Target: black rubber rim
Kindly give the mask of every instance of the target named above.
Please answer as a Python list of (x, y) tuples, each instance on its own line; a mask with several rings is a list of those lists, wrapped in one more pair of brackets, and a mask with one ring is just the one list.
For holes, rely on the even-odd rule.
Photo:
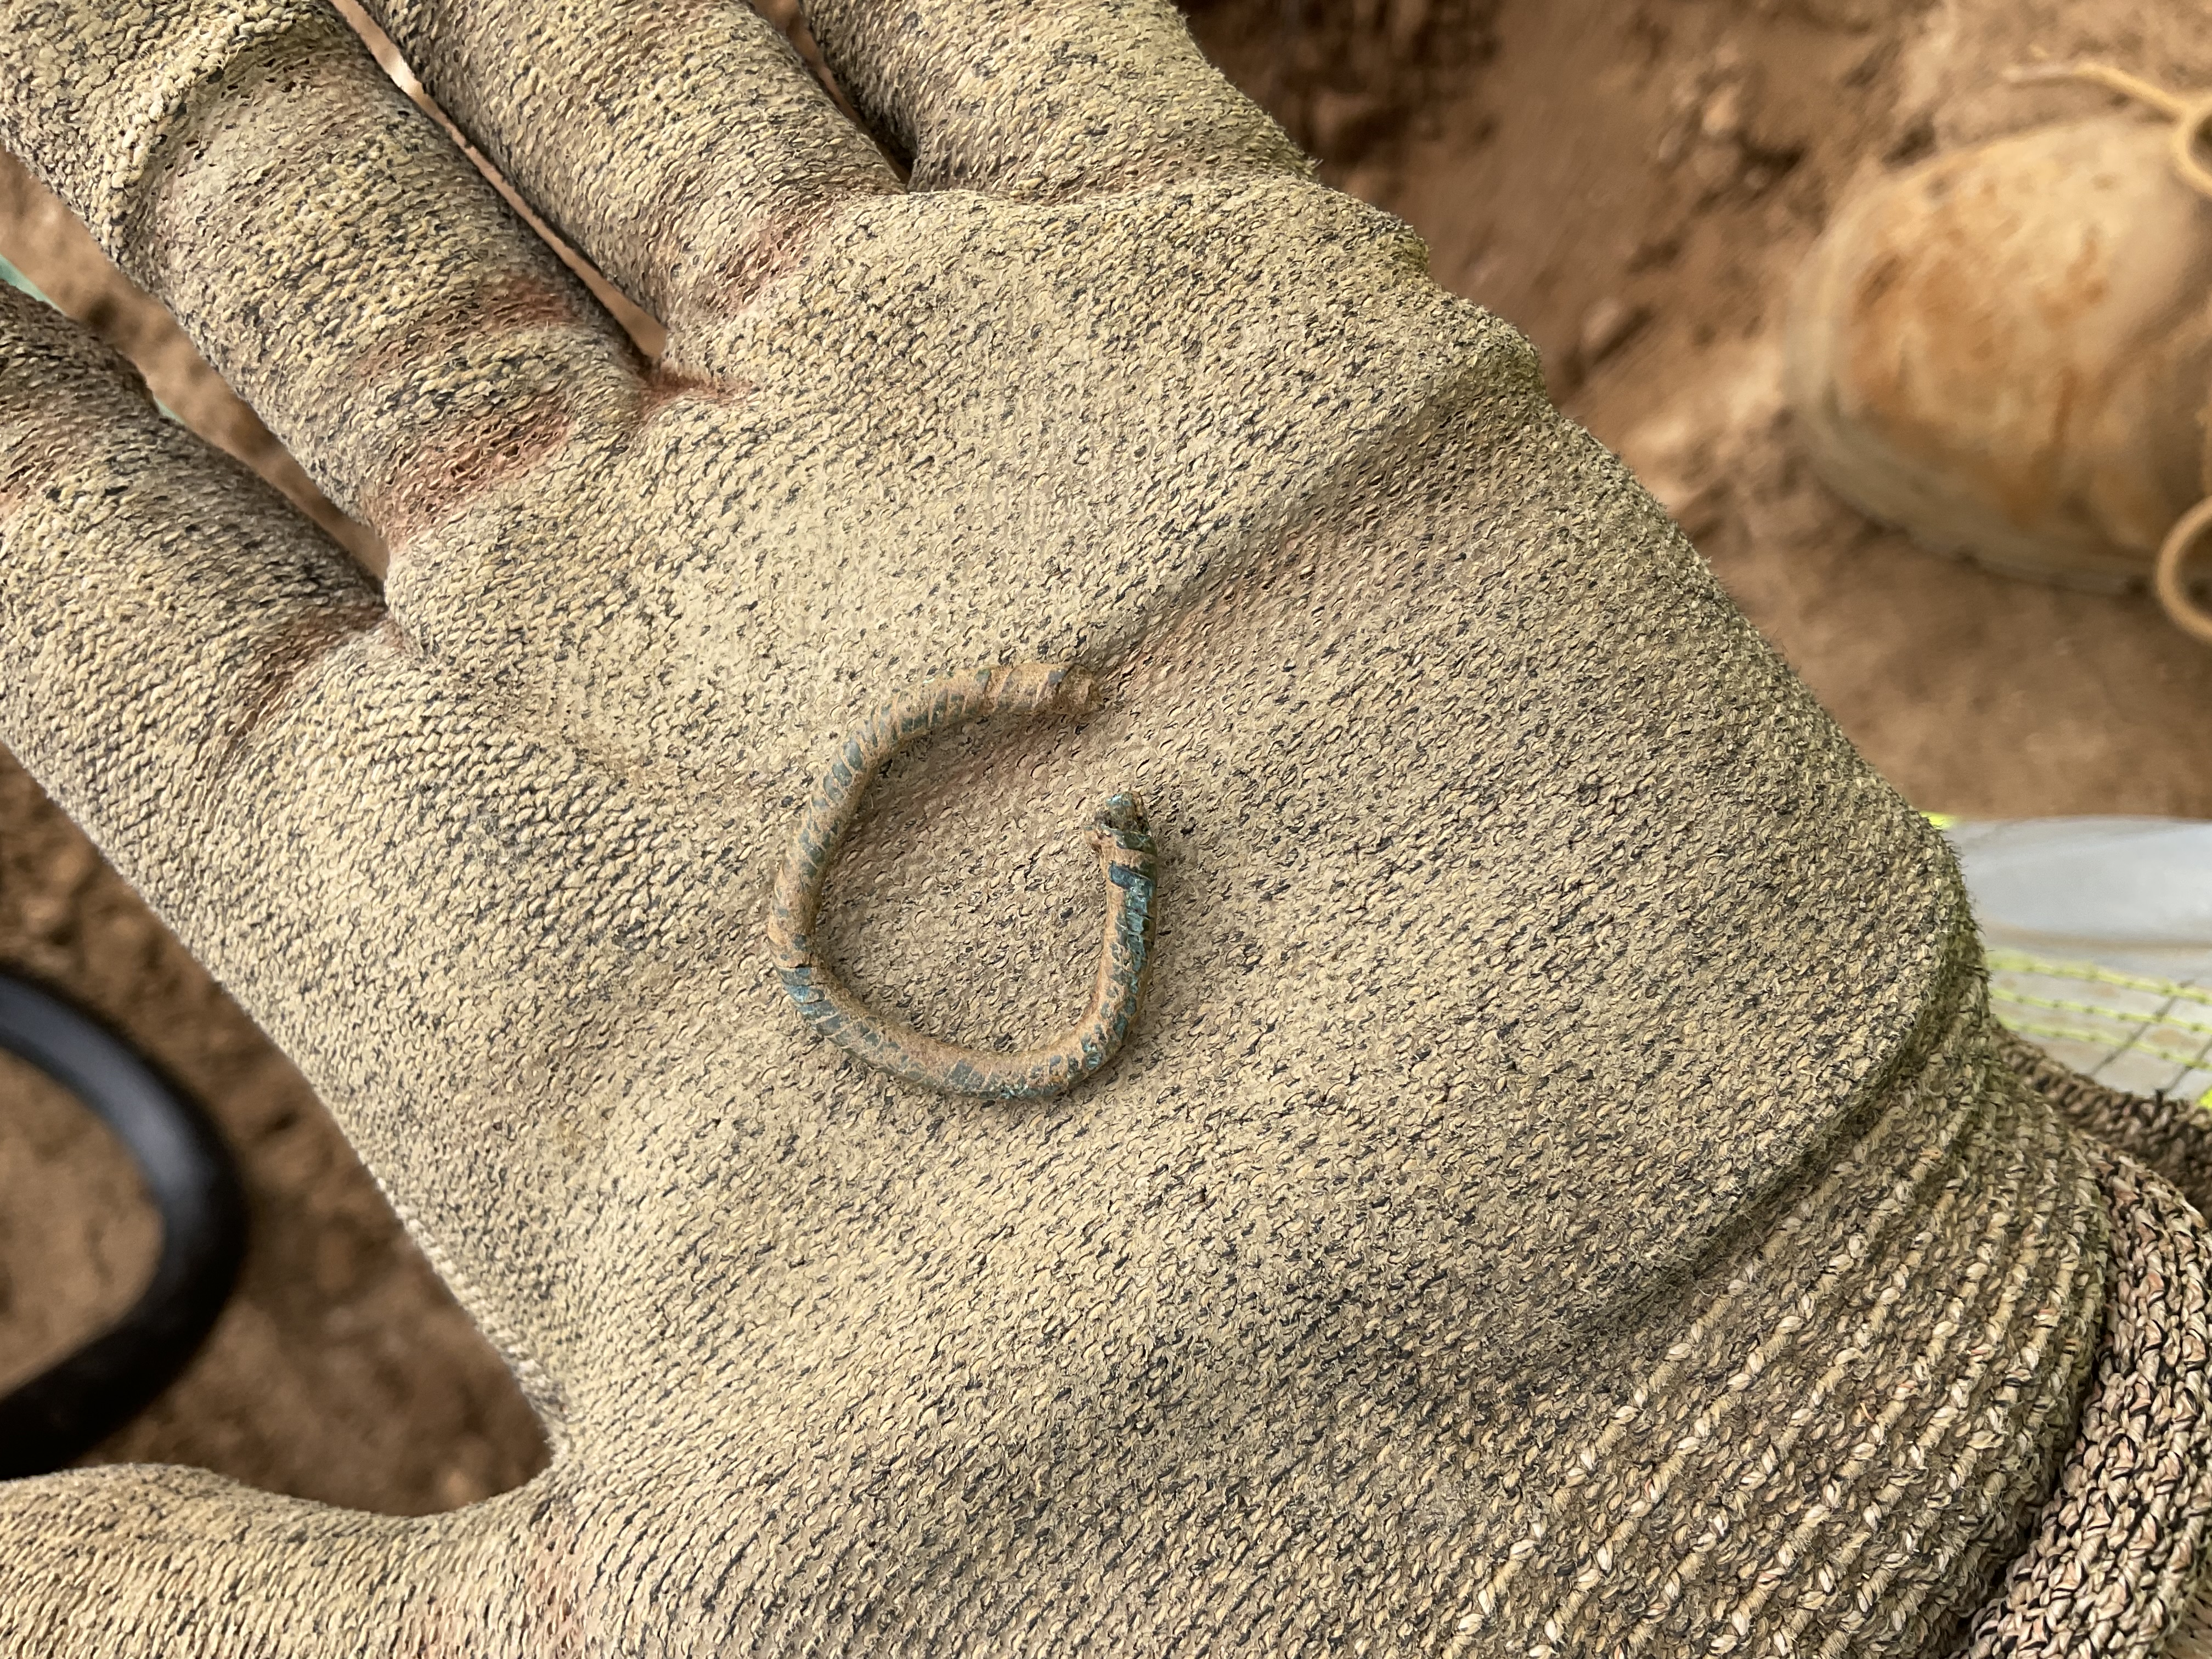
[(140, 1413), (183, 1370), (219, 1315), (236, 1279), (246, 1238), (245, 1206), (235, 1167), (206, 1115), (159, 1074), (152, 1064), (87, 1013), (20, 978), (0, 973), (0, 1046), (64, 1086), (105, 1122), (132, 1157), (161, 1220), (161, 1247), (152, 1276), (134, 1305), (116, 1325), (0, 1400), (0, 1480), (46, 1474), (64, 1467)]

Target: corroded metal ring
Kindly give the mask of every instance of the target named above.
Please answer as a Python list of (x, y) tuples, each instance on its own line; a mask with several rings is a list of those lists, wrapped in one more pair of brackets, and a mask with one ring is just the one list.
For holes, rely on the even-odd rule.
[(1089, 1005), (1078, 1023), (1054, 1042), (1007, 1054), (950, 1043), (872, 1014), (832, 974), (815, 950), (812, 934), (824, 882), (866, 789), (890, 759), (909, 744), (946, 726), (997, 713), (1074, 714), (1091, 706), (1093, 684), (1056, 664), (984, 669), (932, 684), (880, 707), (849, 736), (814, 793), (778, 872), (767, 931), (781, 981), (812, 1029), (872, 1065), (911, 1082), (946, 1091), (1012, 1100), (1061, 1092), (1106, 1064), (1126, 1036), (1140, 999), (1152, 946), (1158, 852), (1137, 796), (1125, 793), (1112, 796), (1092, 822), (1089, 838), (1101, 861), (1108, 902), (1099, 966)]

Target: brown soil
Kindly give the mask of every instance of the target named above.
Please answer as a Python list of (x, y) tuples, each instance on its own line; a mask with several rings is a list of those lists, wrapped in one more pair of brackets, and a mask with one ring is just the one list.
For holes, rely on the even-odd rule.
[[(1208, 50), (1323, 157), (1334, 180), (1405, 217), (1430, 241), (1437, 277), (1526, 329), (1542, 351), (1556, 396), (1666, 501), (1739, 601), (1882, 772), (1922, 807), (1987, 815), (2140, 811), (2212, 817), (2212, 778), (2196, 775), (2212, 700), (2212, 654), (2169, 628), (2150, 601), (2042, 588), (1926, 555), (1828, 496), (1794, 450), (1779, 392), (1781, 308), (1791, 271), (1852, 183), (1890, 166), (2037, 122), (2102, 111), (2115, 100), (2086, 89), (2011, 87), (1999, 76), (2011, 64), (2103, 56), (2178, 88), (2212, 86), (2212, 32), (2200, 9), (2132, 0), (1357, 0), (1299, 11), (1297, 0), (1216, 0), (1196, 24)], [(1412, 40), (1420, 70), (1393, 78), (1386, 63), (1391, 40)]]
[[(108, 1020), (212, 1112), (245, 1169), (253, 1242), (241, 1285), (207, 1346), (179, 1383), (100, 1451), (102, 1460), (193, 1462), (261, 1486), (338, 1504), (403, 1513), (447, 1508), (519, 1484), (543, 1461), (538, 1429), (500, 1362), (435, 1279), (305, 1083), (23, 773), (10, 763), (0, 771), (0, 963), (57, 988)], [(57, 1357), (127, 1304), (151, 1260), (155, 1224), (120, 1150), (87, 1114), (15, 1064), (0, 1072), (0, 1388)]]
[[(2097, 94), (2002, 84), (2006, 64), (2100, 54), (2177, 86), (2212, 85), (2212, 34), (2192, 9), (2134, 0), (1213, 0), (1194, 20), (1206, 49), (1320, 156), (1331, 179), (1404, 216), (1431, 241), (1437, 277), (1523, 326), (1542, 349), (1556, 394), (1660, 494), (1752, 616), (1880, 768), (1919, 805), (1984, 814), (2142, 811), (2212, 817), (2212, 780), (2196, 777), (2200, 720), (2212, 707), (2212, 654), (2170, 630), (2148, 600), (2040, 589), (1922, 553), (1828, 497), (1794, 451), (1778, 389), (1780, 301), (1795, 264), (1853, 181), (1899, 162), (2016, 126), (2102, 106)], [(213, 1110), (245, 1164), (257, 1233), (241, 1293), (188, 1376), (100, 1455), (198, 1463), (272, 1489), (398, 1513), (448, 1507), (520, 1481), (544, 1456), (535, 1428), (497, 1361), (437, 1285), (305, 1085), (18, 769), (0, 766), (0, 963), (43, 976), (118, 1024)], [(64, 1348), (127, 1301), (154, 1238), (119, 1153), (88, 1121), (19, 1069), (0, 1069), (0, 1387)], [(142, 364), (154, 389), (194, 428), (270, 474), (376, 564), (375, 540), (333, 514), (159, 313), (113, 274), (48, 198), (0, 164), (0, 252)]]

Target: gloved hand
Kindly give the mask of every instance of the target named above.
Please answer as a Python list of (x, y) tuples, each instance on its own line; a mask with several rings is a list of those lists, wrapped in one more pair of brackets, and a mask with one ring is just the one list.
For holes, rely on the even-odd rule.
[[(440, 1270), (516, 1368), (555, 1448), (532, 1486), (453, 1515), (399, 1520), (301, 1504), (182, 1469), (88, 1469), (0, 1491), (0, 1650), (46, 1655), (1411, 1652), (1934, 1650), (1989, 1596), (2060, 1470), (2114, 1282), (2098, 1156), (1993, 1054), (1966, 910), (1940, 842), (1865, 769), (1622, 470), (1548, 408), (1524, 342), (1434, 285), (1403, 226), (1314, 182), (1277, 131), (1204, 65), (1164, 0), (822, 0), (807, 16), (860, 112), (913, 167), (904, 182), (762, 21), (727, 2), (429, 0), (374, 8), (441, 101), (564, 234), (670, 326), (667, 360), (651, 367), (316, 0), (4, 0), (0, 136), (68, 198), (331, 491), (394, 550), (382, 591), (270, 491), (154, 414), (118, 363), (27, 301), (0, 294), (0, 733), (307, 1072)], [(970, 1045), (1047, 1037), (1082, 1003), (1102, 903), (1082, 824), (1116, 790), (1144, 796), (1161, 850), (1150, 998), (1115, 1063), (1060, 1098), (994, 1104), (899, 1083), (809, 1032), (775, 983), (763, 931), (775, 863), (842, 736), (872, 708), (946, 672), (1036, 659), (1076, 664), (1103, 698), (1079, 722), (995, 720), (939, 737), (890, 769), (838, 867), (818, 933), (870, 1006)]]

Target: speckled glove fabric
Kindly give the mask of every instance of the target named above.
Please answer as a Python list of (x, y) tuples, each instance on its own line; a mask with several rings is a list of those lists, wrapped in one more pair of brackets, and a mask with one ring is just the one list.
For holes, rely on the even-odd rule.
[[(0, 137), (62, 192), (394, 559), (381, 592), (271, 493), (154, 414), (120, 366), (27, 300), (0, 293), (0, 733), (305, 1069), (544, 1414), (555, 1456), (532, 1486), (456, 1514), (404, 1521), (300, 1504), (184, 1469), (101, 1468), (0, 1488), (0, 1653), (47, 1656), (1312, 1655), (2156, 1653), (2185, 1613), (2208, 1504), (2203, 1226), (2170, 1185), (2088, 1134), (1995, 1033), (1963, 898), (1942, 843), (1865, 769), (1621, 468), (1550, 410), (1520, 337), (1431, 284), (1403, 226), (1311, 182), (1279, 132), (1210, 71), (1158, 0), (823, 0), (808, 18), (846, 89), (911, 178), (844, 120), (766, 24), (717, 0), (387, 4), (379, 15), (439, 99), (551, 221), (672, 329), (652, 369), (327, 11), (304, 0), (0, 0)], [(835, 872), (819, 930), (857, 995), (937, 1035), (1018, 1048), (1080, 1007), (1098, 940), (1097, 868), (1082, 826), (1116, 790), (1144, 794), (1160, 846), (1149, 1000), (1113, 1067), (1059, 1099), (997, 1104), (916, 1090), (811, 1036), (775, 986), (762, 933), (775, 860), (842, 733), (883, 701), (951, 672), (1032, 659), (1077, 664), (1102, 695), (1079, 724), (991, 721), (937, 738), (888, 771)]]

